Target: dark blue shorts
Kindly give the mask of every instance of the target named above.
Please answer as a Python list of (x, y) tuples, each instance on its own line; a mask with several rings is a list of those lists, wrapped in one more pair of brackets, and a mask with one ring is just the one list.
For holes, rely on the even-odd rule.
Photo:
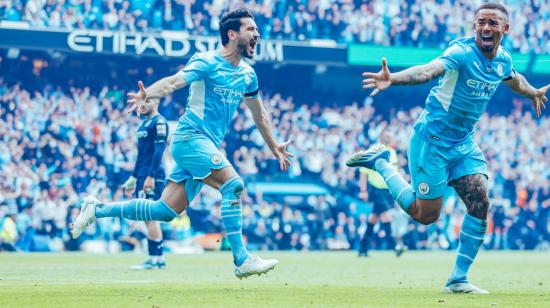
[(373, 204), (372, 213), (378, 215), (379, 215), (393, 208), (394, 201), (393, 197), (388, 189), (379, 189), (369, 185), (368, 189), (369, 197), (368, 195), (369, 201)]

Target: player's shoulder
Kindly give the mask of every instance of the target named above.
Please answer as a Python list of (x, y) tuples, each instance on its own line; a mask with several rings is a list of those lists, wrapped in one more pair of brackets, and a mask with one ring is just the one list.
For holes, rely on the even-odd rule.
[(155, 120), (157, 125), (164, 125), (168, 123), (165, 117), (160, 114), (157, 115)]
[(473, 51), (473, 49), (475, 46), (475, 41), (474, 37), (462, 37), (449, 42), (448, 49), (446, 50), (452, 50), (460, 52), (468, 53)]
[(511, 54), (504, 46), (500, 45), (499, 48), (499, 52), (500, 56), (504, 58), (506, 60), (510, 62), (512, 61), (512, 57)]
[(168, 123), (165, 117), (163, 116), (159, 113), (151, 118), (148, 123), (147, 126), (151, 129), (153, 129), (158, 126), (167, 125)]
[(213, 63), (216, 59), (216, 51), (206, 51), (202, 52), (198, 52), (193, 55), (191, 59), (194, 60), (202, 60), (208, 63)]
[(154, 129), (156, 132), (157, 137), (166, 136), (168, 133), (168, 123), (165, 117), (160, 114), (157, 114), (155, 117), (155, 123), (152, 129)]
[(247, 73), (254, 73), (255, 75), (255, 71), (254, 69), (250, 64), (243, 60), (240, 61), (239, 65), (241, 68), (242, 72)]

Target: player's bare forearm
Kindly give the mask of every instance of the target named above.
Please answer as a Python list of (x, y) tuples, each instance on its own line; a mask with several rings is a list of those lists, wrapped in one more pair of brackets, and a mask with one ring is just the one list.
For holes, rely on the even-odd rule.
[(174, 74), (174, 75), (163, 78), (157, 81), (150, 86), (146, 89), (147, 99), (155, 100), (160, 98), (171, 94), (177, 90), (186, 86), (186, 82), (180, 74)]
[(260, 132), (264, 140), (268, 146), (271, 151), (274, 152), (277, 145), (277, 143), (272, 133), (271, 126), (271, 119), (261, 100), (259, 96), (255, 98), (246, 98), (245, 101), (247, 105), (251, 111), (253, 118), (257, 128)]
[(505, 82), (511, 89), (513, 91), (516, 93), (529, 98), (533, 98), (536, 95), (537, 89), (530, 85), (529, 83), (524, 76), (519, 73), (516, 73), (514, 77), (510, 80), (506, 80)]
[(268, 146), (271, 151), (274, 152), (277, 145), (276, 141), (272, 133), (271, 126), (271, 121), (268, 117), (266, 112), (266, 114), (262, 116), (257, 117), (259, 118), (254, 117), (254, 121), (264, 140)]
[(443, 64), (438, 60), (434, 60), (427, 64), (414, 66), (399, 72), (391, 74), (391, 85), (413, 85), (425, 83), (435, 78), (443, 75), (445, 71)]

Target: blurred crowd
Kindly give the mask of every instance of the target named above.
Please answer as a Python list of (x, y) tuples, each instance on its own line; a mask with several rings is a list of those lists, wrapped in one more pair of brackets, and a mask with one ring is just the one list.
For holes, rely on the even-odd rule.
[[(130, 31), (147, 31), (168, 30), (185, 31), (191, 34), (217, 36), (220, 16), (227, 11), (244, 5), (254, 11), (262, 37), (270, 39), (306, 40), (317, 39), (330, 39), (342, 43), (368, 43), (392, 46), (445, 47), (450, 40), (472, 34), (475, 7), (486, 1), (478, 0), (432, 0), (428, 1), (410, 0), (406, 1), (390, 0), (280, 0), (251, 1), (233, 0), (228, 1), (214, 0), (203, 1), (193, 0), (72, 0), (68, 1), (46, 0), (16, 0), (12, 1), (0, 1), (0, 20), (25, 21), (34, 27), (104, 29)], [(503, 44), (511, 50), (526, 53), (548, 53), (550, 49), (550, 0), (508, 0), (503, 1), (510, 13), (510, 34)]]
[[(7, 85), (0, 77), (0, 233), (1, 250), (41, 251), (48, 250), (77, 250), (83, 242), (90, 239), (116, 241), (125, 249), (138, 249), (145, 230), (142, 223), (132, 223), (118, 218), (101, 220), (79, 240), (70, 239), (67, 226), (78, 215), (80, 199), (89, 194), (95, 195), (101, 200), (119, 200), (131, 197), (119, 187), (131, 173), (136, 155), (136, 132), (139, 118), (125, 112), (125, 92), (115, 87), (105, 87), (96, 92), (86, 88), (69, 88), (65, 91), (52, 85), (31, 93), (19, 85)], [(251, 248), (260, 249), (354, 249), (365, 229), (370, 204), (357, 199), (359, 192), (359, 177), (356, 170), (345, 167), (344, 161), (355, 151), (377, 142), (382, 131), (389, 131), (393, 139), (392, 145), (398, 153), (400, 170), (406, 174), (406, 150), (411, 127), (422, 107), (395, 111), (385, 118), (376, 113), (371, 98), (329, 107), (310, 102), (306, 104), (278, 94), (263, 93), (264, 102), (272, 115), (276, 139), (293, 141), (291, 151), (296, 155), (289, 173), (282, 173), (266, 148), (249, 112), (244, 108), (238, 112), (223, 146), (228, 157), (246, 182), (264, 181), (288, 183), (307, 182), (326, 187), (330, 193), (291, 198), (245, 191), (243, 198), (244, 232)], [(528, 101), (515, 100), (514, 109), (502, 115), (483, 115), (476, 137), (487, 158), (491, 175), (490, 182), (491, 203), (490, 224), (486, 242), (487, 248), (506, 249), (547, 249), (550, 242), (550, 135), (550, 121), (547, 115), (538, 120), (532, 116)], [(412, 223), (398, 207), (394, 209), (394, 231), (410, 249), (453, 249), (457, 243), (457, 235), (465, 208), (451, 188), (446, 195), (443, 213), (439, 221), (428, 227)], [(205, 187), (186, 212), (172, 222), (163, 224), (166, 239), (188, 241), (198, 234), (222, 232), (219, 208), (221, 197), (217, 191)], [(168, 98), (162, 102), (160, 110), (168, 119), (175, 120), (184, 107)], [(374, 247), (384, 248), (384, 231), (376, 230), (378, 236)], [(170, 165), (170, 158), (167, 152), (165, 164)]]

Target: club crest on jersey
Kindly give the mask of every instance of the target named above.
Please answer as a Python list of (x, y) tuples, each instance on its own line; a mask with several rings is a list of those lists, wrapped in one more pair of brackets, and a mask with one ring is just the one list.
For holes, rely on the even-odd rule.
[(420, 193), (424, 195), (429, 193), (430, 189), (430, 187), (427, 183), (423, 182), (419, 184), (418, 189)]
[(211, 162), (216, 165), (218, 165), (222, 163), (222, 159), (221, 155), (217, 154), (213, 154), (211, 157)]
[(499, 76), (502, 76), (503, 71), (503, 67), (502, 64), (498, 64), (497, 68), (497, 72)]

